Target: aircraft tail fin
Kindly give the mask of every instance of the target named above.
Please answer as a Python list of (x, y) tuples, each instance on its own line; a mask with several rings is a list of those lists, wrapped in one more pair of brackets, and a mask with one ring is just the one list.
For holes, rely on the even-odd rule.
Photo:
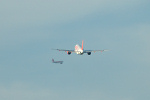
[(83, 49), (83, 43), (84, 41), (82, 39), (82, 51)]
[(52, 62), (54, 62), (54, 59), (52, 59)]
[(83, 39), (82, 42), (82, 48), (81, 46), (77, 44), (75, 45), (75, 49), (76, 51), (83, 50)]

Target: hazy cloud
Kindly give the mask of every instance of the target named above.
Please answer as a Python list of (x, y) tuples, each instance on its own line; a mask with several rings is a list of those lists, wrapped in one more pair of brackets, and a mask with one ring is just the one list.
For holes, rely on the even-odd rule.
[[(43, 38), (48, 38), (52, 37), (52, 36), (57, 33), (53, 33), (53, 31), (47, 30), (50, 32), (43, 31), (37, 30), (42, 26), (47, 26), (60, 23), (71, 22), (75, 20), (81, 19), (85, 17), (87, 15), (91, 14), (91, 15), (97, 12), (108, 12), (113, 13), (116, 11), (128, 10), (133, 8), (136, 7), (144, 2), (147, 2), (147, 0), (121, 0), (123, 1), (117, 0), (89, 0), (72, 0), (74, 1), (66, 0), (54, 0), (46, 1), (38, 0), (40, 1), (32, 0), (23, 0), (21, 1), (17, 0), (13, 1), (9, 0), (2, 0), (0, 6), (0, 14), (1, 12), (0, 21), (0, 31), (0, 35), (1, 45), (10, 44), (10, 42), (14, 45), (19, 43), (22, 41), (29, 41), (33, 39), (34, 40), (35, 38), (35, 41)], [(48, 30), (50, 27), (47, 27)]]
[(27, 100), (25, 99), (32, 100), (41, 100), (41, 99), (45, 100), (50, 99), (54, 99), (54, 97), (58, 96), (53, 92), (47, 89), (40, 89), (37, 87), (36, 89), (32, 89), (35, 87), (33, 86), (28, 85), (30, 84), (26, 85), (28, 84), (18, 83), (14, 83), (10, 85), (6, 87), (7, 86), (1, 85), (0, 88), (1, 88), (0, 91), (0, 99), (11, 100), (9, 99), (14, 100)]
[(82, 18), (87, 15), (98, 11), (107, 11), (113, 12), (116, 10), (127, 9), (132, 8), (145, 1), (140, 0), (121, 0), (123, 1), (117, 0), (74, 0), (73, 1), (67, 0), (56, 0), (44, 1), (38, 0), (40, 1), (32, 0), (24, 0), (20, 1), (16, 0), (14, 1), (8, 0), (4, 0), (6, 1), (2, 1), (0, 5), (1, 5), (0, 10), (2, 16), (0, 17), (2, 26), (8, 27), (15, 27), (16, 25), (17, 24), (22, 26), (22, 24), (25, 25), (34, 23), (39, 24), (43, 24), (46, 22), (50, 23), (51, 24), (64, 22), (73, 20), (77, 19)]
[(119, 96), (117, 97), (111, 97), (111, 95), (107, 94), (101, 92), (96, 90), (88, 89), (88, 91), (82, 90), (80, 92), (75, 89), (71, 90), (73, 89), (58, 90), (60, 89), (54, 90), (47, 88), (45, 89), (41, 88), (35, 86), (37, 85), (29, 84), (19, 83), (21, 82), (17, 83), (12, 83), (11, 85), (7, 86), (1, 85), (0, 88), (0, 99), (7, 100), (28, 100), (45, 100), (50, 99), (57, 100), (61, 100), (63, 99), (68, 100), (72, 99), (70, 100), (93, 100), (93, 99), (97, 100), (101, 99), (110, 100), (133, 100), (135, 99), (128, 98), (124, 98)]

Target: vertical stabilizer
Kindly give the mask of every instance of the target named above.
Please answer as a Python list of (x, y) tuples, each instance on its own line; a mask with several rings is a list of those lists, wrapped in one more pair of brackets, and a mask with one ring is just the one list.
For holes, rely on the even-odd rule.
[(83, 49), (83, 43), (84, 41), (82, 39), (82, 51)]
[(52, 59), (52, 62), (54, 62), (54, 59)]

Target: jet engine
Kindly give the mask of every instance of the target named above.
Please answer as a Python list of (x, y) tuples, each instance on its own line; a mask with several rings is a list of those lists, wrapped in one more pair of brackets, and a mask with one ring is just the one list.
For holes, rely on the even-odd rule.
[(89, 55), (91, 55), (91, 52), (86, 53)]
[(72, 53), (69, 51), (67, 51), (67, 54), (70, 55)]

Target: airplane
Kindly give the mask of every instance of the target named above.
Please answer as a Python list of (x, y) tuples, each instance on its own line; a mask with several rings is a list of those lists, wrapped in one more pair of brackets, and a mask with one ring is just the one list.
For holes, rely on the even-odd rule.
[(71, 53), (75, 53), (79, 55), (83, 55), (84, 53), (88, 53), (86, 54), (91, 55), (91, 52), (95, 52), (93, 53), (97, 52), (101, 51), (99, 52), (107, 51), (109, 50), (84, 50), (83, 47), (83, 39), (82, 41), (82, 48), (80, 45), (76, 44), (75, 46), (75, 50), (71, 50), (59, 49), (53, 49), (55, 50), (68, 52), (67, 53), (69, 56)]
[(52, 63), (58, 63), (62, 64), (64, 62), (62, 61), (54, 61), (54, 59), (52, 59)]

